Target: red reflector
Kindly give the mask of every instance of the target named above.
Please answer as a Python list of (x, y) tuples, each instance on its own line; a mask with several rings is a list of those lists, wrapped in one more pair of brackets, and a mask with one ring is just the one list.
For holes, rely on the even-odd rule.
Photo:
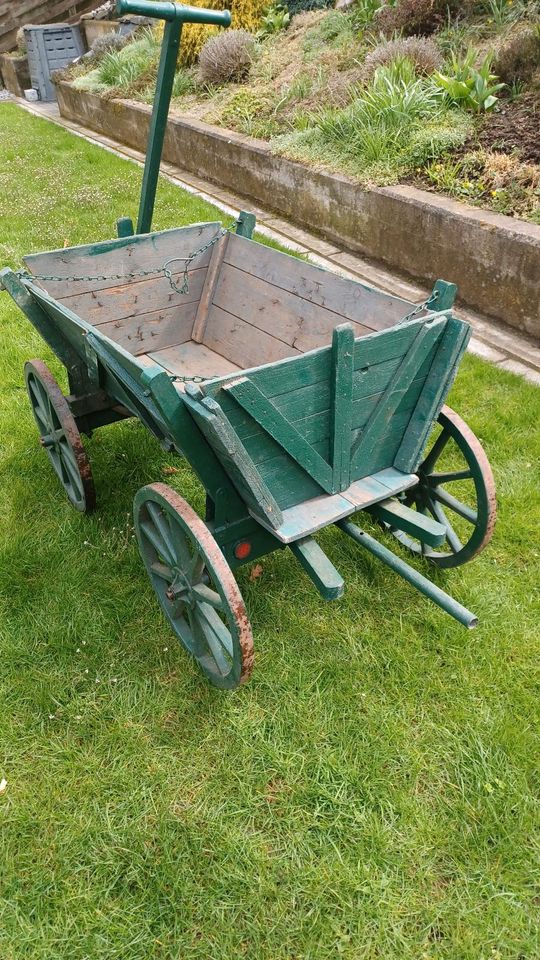
[(237, 544), (234, 548), (234, 554), (236, 558), (241, 560), (246, 559), (250, 555), (252, 548), (251, 542), (246, 541), (242, 541)]

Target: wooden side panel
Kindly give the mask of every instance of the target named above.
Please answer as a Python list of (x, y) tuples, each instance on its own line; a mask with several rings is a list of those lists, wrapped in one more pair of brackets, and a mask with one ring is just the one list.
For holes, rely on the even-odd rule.
[(204, 338), (204, 344), (241, 368), (252, 367), (277, 361), (293, 355), (300, 356), (300, 351), (264, 332), (243, 320), (213, 304), (210, 308)]
[(190, 340), (197, 307), (195, 302), (168, 309), (162, 309), (139, 316), (118, 319), (97, 325), (95, 328), (136, 356), (183, 344)]
[[(119, 283), (130, 273), (162, 267), (169, 261), (171, 270), (177, 272), (183, 268), (183, 261), (174, 259), (189, 256), (215, 236), (222, 226), (216, 222), (202, 224), (145, 235), (122, 238), (99, 243), (30, 255), (23, 259), (33, 275), (51, 275), (63, 277), (78, 276), (118, 276), (117, 280), (99, 279), (88, 281), (47, 280), (42, 282), (50, 295), (56, 298), (63, 298), (84, 292), (101, 290)], [(211, 247), (189, 266), (193, 269), (207, 267), (211, 256)]]
[[(198, 303), (208, 268), (204, 267), (190, 271), (188, 275), (188, 294), (181, 294), (173, 290), (167, 278), (161, 275), (144, 280), (132, 280), (123, 284), (112, 285), (99, 291), (82, 291), (61, 294), (59, 300), (76, 314), (92, 324), (97, 325), (108, 321), (142, 317), (159, 310), (163, 311), (181, 307), (193, 302)], [(173, 276), (173, 281), (181, 287), (183, 280), (183, 272), (176, 272)]]
[(355, 281), (338, 276), (314, 265), (238, 236), (232, 236), (227, 251), (225, 262), (247, 274), (265, 281), (273, 286), (335, 313), (343, 320), (349, 320), (375, 330), (386, 329), (404, 317), (412, 308), (409, 302), (374, 289)]

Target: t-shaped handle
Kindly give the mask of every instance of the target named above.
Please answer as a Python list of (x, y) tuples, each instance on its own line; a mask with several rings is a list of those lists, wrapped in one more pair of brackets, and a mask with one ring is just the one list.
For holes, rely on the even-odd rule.
[(227, 10), (222, 11), (186, 6), (172, 2), (164, 2), (164, 0), (117, 0), (117, 11), (119, 15), (128, 14), (139, 15), (171, 22), (176, 21), (182, 24), (187, 23), (208, 24), (227, 28), (231, 22), (231, 13)]
[(134, 14), (166, 21), (163, 37), (152, 115), (149, 132), (137, 227), (137, 234), (150, 232), (169, 107), (177, 64), (182, 27), (186, 23), (206, 24), (221, 27), (228, 27), (231, 22), (231, 13), (227, 10), (220, 11), (188, 6), (162, 0), (117, 0), (117, 14)]

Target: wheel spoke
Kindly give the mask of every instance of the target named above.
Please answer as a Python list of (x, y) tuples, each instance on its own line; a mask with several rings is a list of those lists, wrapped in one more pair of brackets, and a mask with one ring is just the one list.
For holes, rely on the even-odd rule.
[(218, 593), (205, 585), (201, 583), (193, 587), (192, 591), (195, 597), (200, 601), (210, 605), (209, 606), (224, 613), (224, 608), (222, 599)]
[(153, 547), (158, 555), (167, 562), (171, 567), (175, 565), (175, 559), (163, 542), (156, 529), (147, 521), (142, 521), (138, 526), (148, 541)]
[(442, 489), (435, 487), (431, 492), (432, 498), (446, 506), (465, 520), (473, 525), (477, 525), (478, 517), (477, 512)]
[(42, 394), (34, 380), (29, 380), (29, 386), (34, 398), (35, 404), (33, 407), (34, 411), (47, 428), (49, 427), (48, 411), (43, 403), (43, 398)]
[(196, 615), (209, 626), (210, 629), (221, 645), (231, 657), (233, 654), (233, 647), (232, 638), (229, 630), (212, 607), (205, 602), (200, 602), (196, 608)]
[(147, 503), (147, 509), (155, 529), (172, 557), (176, 556), (175, 546), (169, 522), (166, 514), (163, 509), (156, 503), (149, 500)]
[(472, 479), (472, 471), (468, 468), (463, 470), (451, 472), (431, 473), (426, 478), (434, 485), (444, 484), (457, 481)]
[(191, 583), (198, 584), (202, 579), (206, 564), (205, 558), (197, 551), (192, 560), (191, 565), (188, 571), (188, 575)]
[(170, 584), (174, 579), (174, 574), (172, 570), (166, 565), (156, 561), (150, 564), (150, 570), (154, 575)]
[(81, 488), (81, 480), (79, 470), (67, 440), (64, 440), (64, 443), (60, 443), (59, 450), (60, 460), (65, 471), (69, 476), (69, 480), (79, 492)]
[[(202, 605), (197, 608), (195, 613), (195, 617), (202, 633), (206, 644), (207, 649), (221, 674), (225, 675), (231, 670), (231, 664), (226, 655), (225, 651), (229, 652), (228, 648), (223, 642), (221, 637), (217, 632), (213, 625), (209, 622), (207, 614), (203, 613)], [(230, 646), (230, 638), (228, 632), (222, 623), (216, 616), (222, 631), (227, 633)]]
[(454, 553), (458, 553), (462, 548), (462, 544), (450, 523), (439, 503), (430, 499), (429, 505), (434, 517), (446, 528), (446, 538), (450, 547)]
[(421, 467), (424, 473), (429, 473), (432, 469), (444, 450), (450, 438), (450, 433), (443, 428)]

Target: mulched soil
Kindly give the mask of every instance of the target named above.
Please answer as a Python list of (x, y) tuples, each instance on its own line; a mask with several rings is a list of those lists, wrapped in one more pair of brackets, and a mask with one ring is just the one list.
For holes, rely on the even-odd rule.
[(498, 110), (486, 116), (474, 138), (482, 147), (509, 154), (518, 148), (520, 159), (526, 162), (540, 163), (540, 89), (532, 89), (514, 101), (502, 101)]

